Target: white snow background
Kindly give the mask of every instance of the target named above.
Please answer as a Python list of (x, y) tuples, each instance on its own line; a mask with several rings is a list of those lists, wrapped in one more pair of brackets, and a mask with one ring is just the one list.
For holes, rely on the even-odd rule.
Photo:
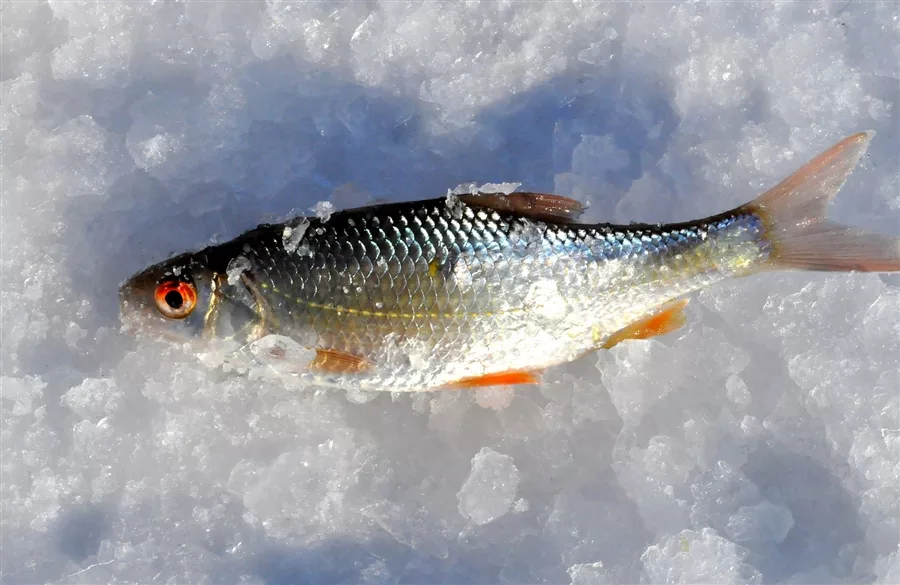
[(76, 2), (3, 2), (2, 17), (2, 535), (2, 583), (678, 583), (899, 583), (900, 514), (900, 279), (894, 275), (766, 274), (720, 286), (693, 297), (686, 329), (660, 339), (629, 343), (548, 372), (541, 388), (393, 396), (293, 389), (214, 375), (188, 356), (119, 333), (117, 285), (134, 272), (174, 253), (233, 238), (244, 230), (331, 201), (337, 208), (442, 195), (460, 183), (510, 181), (590, 202), (589, 219), (601, 221), (673, 221), (701, 217), (744, 203), (844, 136), (869, 128), (878, 132), (868, 154), (834, 203), (834, 219), (900, 235), (900, 8), (893, 2), (702, 3), (478, 2)]

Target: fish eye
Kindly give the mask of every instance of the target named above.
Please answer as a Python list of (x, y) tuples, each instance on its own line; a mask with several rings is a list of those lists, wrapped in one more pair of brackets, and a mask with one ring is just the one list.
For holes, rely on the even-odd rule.
[(155, 293), (156, 308), (166, 317), (170, 319), (184, 319), (192, 313), (196, 305), (197, 299), (197, 290), (193, 283), (175, 280), (170, 280), (158, 284)]

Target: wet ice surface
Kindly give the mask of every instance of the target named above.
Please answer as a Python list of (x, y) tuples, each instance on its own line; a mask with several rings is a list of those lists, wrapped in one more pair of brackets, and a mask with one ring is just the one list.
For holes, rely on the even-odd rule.
[(900, 582), (899, 280), (894, 276), (769, 274), (707, 290), (690, 303), (688, 329), (659, 340), (630, 343), (548, 373), (541, 388), (401, 396), (286, 389), (267, 378), (212, 374), (179, 348), (136, 342), (118, 333), (116, 288), (122, 278), (171, 254), (227, 239), (262, 222), (314, 209), (319, 213), (365, 203), (441, 196), (459, 184), (522, 183), (521, 189), (558, 192), (589, 203), (588, 218), (618, 221), (672, 221), (707, 215), (744, 202), (846, 134), (870, 128), (879, 132), (868, 155), (834, 204), (836, 219), (896, 234), (900, 209), (897, 114), (900, 43), (896, 5), (888, 3), (743, 3), (702, 5), (550, 3), (377, 4), (129, 3), (22, 2), (4, 6), (2, 88), (2, 274), (2, 566), (4, 583), (67, 582), (365, 583)]

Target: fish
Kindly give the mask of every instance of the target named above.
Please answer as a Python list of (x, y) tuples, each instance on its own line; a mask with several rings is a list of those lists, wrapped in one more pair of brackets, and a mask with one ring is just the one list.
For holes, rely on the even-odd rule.
[(685, 309), (690, 293), (729, 280), (776, 270), (900, 272), (900, 238), (843, 225), (826, 219), (828, 206), (868, 148), (875, 132), (862, 132), (845, 138), (748, 204), (695, 221), (665, 224), (579, 223), (584, 205), (561, 195), (521, 191), (454, 194), (426, 200), (383, 204), (335, 212), (328, 217), (297, 217), (279, 224), (263, 224), (228, 242), (179, 255), (139, 272), (119, 286), (121, 317), (125, 330), (175, 342), (197, 352), (213, 346), (244, 360), (241, 372), (258, 366), (305, 385), (402, 392), (470, 389), (540, 383), (544, 370), (628, 341), (672, 333), (686, 324)]

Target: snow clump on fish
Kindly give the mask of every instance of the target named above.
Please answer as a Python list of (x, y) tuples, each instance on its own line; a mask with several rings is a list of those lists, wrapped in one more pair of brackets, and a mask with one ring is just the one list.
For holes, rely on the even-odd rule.
[[(718, 285), (694, 296), (684, 328), (668, 337), (625, 343), (547, 372), (540, 387), (403, 395), (287, 389), (267, 376), (236, 376), (213, 370), (170, 344), (136, 341), (120, 331), (117, 286), (132, 273), (174, 254), (228, 240), (262, 222), (277, 223), (325, 202), (346, 207), (438, 196), (460, 184), (521, 183), (522, 189), (563, 194), (587, 204), (586, 220), (622, 223), (684, 221), (743, 204), (843, 137), (871, 127), (878, 135), (830, 210), (833, 220), (895, 235), (900, 201), (896, 81), (900, 76), (896, 7), (888, 3), (711, 4), (551, 3), (104, 3), (99, 7), (52, 1), (8, 4), (3, 10), (2, 143), (0, 433), (3, 465), (0, 552), (5, 582), (427, 582), (599, 583), (646, 582), (900, 582), (898, 486), (900, 479), (900, 281), (896, 275), (775, 273)], [(252, 350), (310, 356), (286, 339), (270, 339)]]

